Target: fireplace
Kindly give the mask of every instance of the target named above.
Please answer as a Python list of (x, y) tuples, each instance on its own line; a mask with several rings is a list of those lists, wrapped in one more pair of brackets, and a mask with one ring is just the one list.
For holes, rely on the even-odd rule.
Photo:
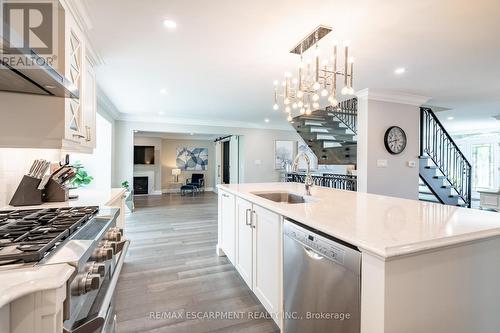
[(148, 177), (146, 176), (144, 177), (135, 177), (133, 178), (133, 182), (134, 194), (148, 194)]

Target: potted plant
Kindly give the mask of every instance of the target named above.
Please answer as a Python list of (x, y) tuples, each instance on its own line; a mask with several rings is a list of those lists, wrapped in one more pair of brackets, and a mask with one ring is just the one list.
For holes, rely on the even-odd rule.
[(93, 179), (93, 177), (89, 175), (80, 161), (76, 161), (73, 166), (76, 170), (76, 174), (72, 179), (70, 183), (76, 187), (81, 187), (87, 185), (91, 183)]

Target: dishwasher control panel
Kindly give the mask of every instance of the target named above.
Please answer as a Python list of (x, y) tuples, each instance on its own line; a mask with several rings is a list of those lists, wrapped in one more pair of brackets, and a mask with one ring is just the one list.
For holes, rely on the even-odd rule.
[(337, 262), (340, 264), (344, 264), (345, 250), (338, 246), (337, 247), (334, 241), (299, 226), (291, 222), (287, 221), (284, 225), (284, 234), (289, 237), (294, 239), (321, 255)]

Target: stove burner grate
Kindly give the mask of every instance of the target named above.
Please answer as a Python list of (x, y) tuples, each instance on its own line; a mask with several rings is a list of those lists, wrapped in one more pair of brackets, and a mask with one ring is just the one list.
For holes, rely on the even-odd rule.
[(59, 208), (31, 210), (0, 211), (0, 266), (20, 262), (35, 262), (41, 260), (51, 250), (75, 232), (98, 212), (98, 207), (91, 206), (87, 207)]

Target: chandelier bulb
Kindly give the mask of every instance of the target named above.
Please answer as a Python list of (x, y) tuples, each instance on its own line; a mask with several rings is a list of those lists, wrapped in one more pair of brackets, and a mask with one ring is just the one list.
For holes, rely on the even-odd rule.
[(315, 109), (319, 109), (320, 106), (319, 103), (315, 102), (313, 104), (313, 108)]
[(321, 88), (321, 84), (319, 82), (315, 82), (313, 85), (313, 89), (316, 91), (320, 89)]
[(291, 111), (291, 109), (288, 105), (285, 109), (286, 114), (287, 113), (290, 113)]
[(303, 114), (301, 115), (305, 114), (305, 109), (303, 108), (300, 109), (300, 114)]
[(324, 97), (328, 96), (328, 92), (329, 93), (327, 89), (323, 89), (321, 92), (321, 96)]
[(273, 106), (273, 110), (275, 110), (275, 111), (279, 109), (279, 105), (275, 103)]
[(304, 105), (304, 103), (300, 100), (297, 104), (298, 107), (302, 108)]
[(290, 122), (293, 120), (292, 116), (289, 114), (287, 118), (287, 121)]
[(298, 105), (295, 101), (292, 105), (292, 109), (297, 109)]
[(316, 102), (317, 101), (318, 101), (320, 97), (318, 97), (320, 96), (316, 93), (312, 95), (312, 100)]
[(288, 97), (287, 96), (284, 100), (284, 104), (286, 105), (290, 104), (290, 101)]
[(331, 95), (328, 99), (328, 100), (332, 107), (336, 107), (338, 104), (338, 102), (334, 95)]
[(306, 114), (307, 115), (311, 115), (312, 113), (311, 109), (306, 109), (305, 115)]
[(342, 88), (341, 93), (343, 95), (347, 95), (349, 92), (349, 88), (346, 86)]
[(302, 98), (303, 97), (303, 93), (300, 89), (298, 92), (297, 90), (297, 96), (298, 98)]

